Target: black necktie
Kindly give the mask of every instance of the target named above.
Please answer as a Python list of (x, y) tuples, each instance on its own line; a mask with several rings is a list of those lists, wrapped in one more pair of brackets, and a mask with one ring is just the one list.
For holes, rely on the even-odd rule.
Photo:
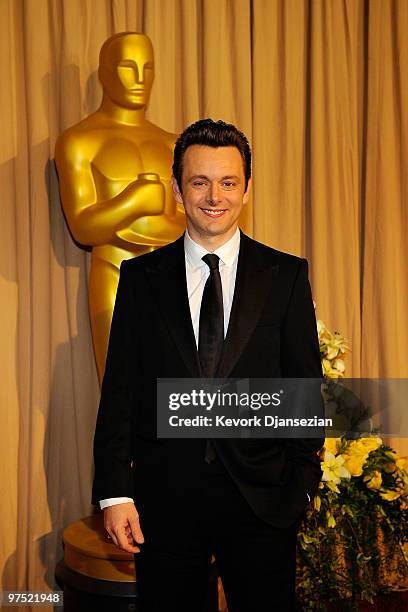
[(215, 376), (221, 355), (224, 338), (224, 327), (223, 304), (222, 287), (219, 269), (219, 257), (214, 254), (207, 254), (201, 258), (210, 267), (210, 274), (206, 282), (203, 293), (200, 311), (198, 351), (202, 370), (203, 377), (207, 378), (211, 378)]
[[(213, 378), (216, 374), (220, 359), (223, 346), (224, 336), (224, 325), (223, 304), (222, 287), (219, 269), (219, 257), (214, 254), (207, 254), (201, 258), (210, 267), (210, 274), (207, 280), (204, 288), (200, 311), (198, 351), (202, 370), (202, 376), (206, 378)], [(207, 440), (205, 455), (205, 460), (209, 463), (215, 459), (216, 455), (210, 440)]]

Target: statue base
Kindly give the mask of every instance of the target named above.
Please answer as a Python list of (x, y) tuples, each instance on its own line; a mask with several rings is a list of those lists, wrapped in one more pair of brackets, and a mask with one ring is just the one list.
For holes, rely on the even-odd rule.
[[(87, 612), (94, 609), (109, 612), (137, 612), (137, 580), (133, 555), (118, 549), (112, 542), (107, 539), (103, 523), (103, 512), (76, 521), (67, 526), (63, 533), (64, 559), (57, 564), (55, 575), (57, 583), (64, 592), (64, 612)], [(216, 566), (213, 559), (209, 585), (206, 612), (218, 612), (218, 591)]]

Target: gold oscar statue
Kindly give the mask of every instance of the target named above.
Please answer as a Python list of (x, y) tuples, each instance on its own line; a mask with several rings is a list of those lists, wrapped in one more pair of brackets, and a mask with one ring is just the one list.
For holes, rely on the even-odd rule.
[(153, 250), (179, 237), (185, 228), (184, 210), (173, 198), (170, 181), (173, 149), (176, 136), (163, 130), (144, 118), (154, 78), (154, 61), (152, 43), (146, 35), (132, 32), (124, 32), (111, 37), (103, 45), (100, 52), (99, 78), (103, 87), (103, 97), (100, 109), (64, 132), (57, 141), (55, 155), (63, 209), (73, 237), (81, 244), (92, 246), (91, 265), (89, 284), (89, 303), (93, 342), (99, 379), (103, 378), (112, 315), (118, 282), (121, 261)]

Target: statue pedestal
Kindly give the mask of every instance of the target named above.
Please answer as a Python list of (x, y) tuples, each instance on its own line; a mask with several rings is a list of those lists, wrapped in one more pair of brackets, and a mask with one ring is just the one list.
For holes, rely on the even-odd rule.
[[(63, 533), (64, 557), (57, 565), (55, 574), (57, 583), (64, 592), (64, 612), (79, 612), (93, 610), (102, 610), (108, 612), (124, 612), (137, 611), (137, 580), (133, 555), (120, 550), (106, 538), (106, 532), (103, 525), (103, 512), (73, 522), (67, 526)], [(213, 561), (210, 579), (206, 612), (218, 612), (218, 602), (217, 573)]]

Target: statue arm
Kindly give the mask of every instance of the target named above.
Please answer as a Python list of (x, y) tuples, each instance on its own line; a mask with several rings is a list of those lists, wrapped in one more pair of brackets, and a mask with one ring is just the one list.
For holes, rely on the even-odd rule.
[(90, 157), (84, 155), (83, 147), (77, 138), (63, 136), (57, 142), (55, 157), (59, 178), (60, 192), (63, 208), (71, 231), (75, 239), (82, 244), (97, 246), (110, 243), (113, 239), (117, 231), (127, 226), (137, 219), (144, 216), (162, 214), (164, 207), (164, 187), (159, 178), (155, 180), (137, 179), (130, 184), (119, 194), (105, 201), (99, 201), (92, 172)]

